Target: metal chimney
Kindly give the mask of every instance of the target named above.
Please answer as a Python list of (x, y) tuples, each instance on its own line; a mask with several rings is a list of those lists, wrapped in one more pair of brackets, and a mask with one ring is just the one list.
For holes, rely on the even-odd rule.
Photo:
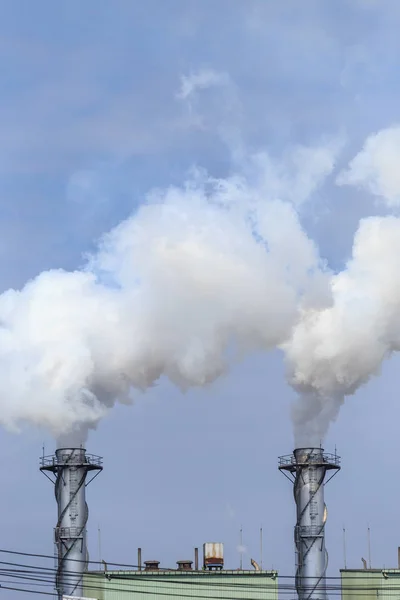
[[(294, 495), (297, 511), (297, 520), (295, 528), (296, 563), (296, 588), (299, 600), (327, 600), (326, 583), (327, 553), (325, 547), (325, 524), (327, 516), (326, 506), (324, 500), (324, 485), (340, 470), (340, 458), (335, 454), (326, 454), (322, 448), (300, 448), (294, 450), (293, 455), (284, 456), (279, 458), (279, 468), (294, 484)], [(325, 476), (327, 471), (332, 471), (331, 477), (324, 483)]]
[[(40, 469), (55, 485), (55, 495), (58, 507), (58, 519), (55, 531), (55, 543), (57, 548), (58, 564), (56, 579), (56, 588), (60, 600), (63, 596), (82, 597), (83, 593), (83, 573), (87, 570), (88, 556), (86, 541), (86, 525), (88, 518), (88, 509), (85, 497), (86, 486), (97, 476), (102, 469), (102, 457), (86, 454), (86, 450), (82, 448), (62, 448), (57, 449), (54, 456), (42, 456)], [(86, 482), (88, 472), (93, 472), (92, 478)], [(54, 480), (47, 474), (53, 474)]]

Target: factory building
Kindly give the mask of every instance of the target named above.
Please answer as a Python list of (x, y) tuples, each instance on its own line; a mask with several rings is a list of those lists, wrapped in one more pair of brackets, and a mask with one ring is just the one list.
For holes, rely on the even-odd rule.
[(370, 599), (389, 600), (394, 600), (400, 598), (400, 547), (398, 553), (398, 567), (390, 569), (376, 569), (368, 568), (365, 560), (363, 569), (344, 569), (340, 571), (341, 575), (341, 580), (342, 600), (353, 600), (361, 598), (366, 600)]
[(197, 551), (194, 569), (192, 561), (188, 560), (177, 561), (177, 569), (161, 569), (158, 561), (145, 561), (143, 570), (139, 563), (137, 570), (108, 570), (106, 564), (104, 570), (87, 572), (83, 578), (83, 592), (85, 598), (99, 600), (147, 600), (156, 599), (161, 597), (165, 600), (176, 600), (180, 598), (239, 600), (278, 600), (278, 572), (261, 570), (253, 560), (254, 570), (225, 570), (223, 559), (223, 545), (212, 543), (203, 545), (203, 569), (198, 568)]
[(400, 569), (351, 569), (341, 570), (341, 578), (342, 600), (367, 599), (394, 600), (400, 598)]
[(138, 549), (138, 570), (108, 571), (106, 563), (103, 571), (92, 571), (83, 575), (83, 592), (86, 598), (98, 600), (155, 600), (161, 597), (165, 600), (176, 600), (180, 598), (197, 598), (233, 600), (278, 600), (278, 573), (274, 571), (263, 571), (255, 561), (252, 562), (255, 570), (249, 571), (240, 570), (234, 571), (224, 569), (224, 544), (207, 543), (203, 545), (203, 569), (199, 569), (197, 547), (195, 551), (195, 564), (190, 560), (178, 560), (176, 569), (161, 569), (158, 561), (152, 560), (145, 561), (143, 570), (141, 563), (141, 548)]
[(235, 571), (225, 570), (217, 572), (195, 571), (162, 570), (149, 572), (147, 571), (127, 571), (91, 572), (84, 575), (84, 590), (85, 598), (100, 600), (148, 600), (160, 598), (167, 600), (177, 600), (181, 598), (240, 600), (278, 600), (278, 590), (277, 571)]

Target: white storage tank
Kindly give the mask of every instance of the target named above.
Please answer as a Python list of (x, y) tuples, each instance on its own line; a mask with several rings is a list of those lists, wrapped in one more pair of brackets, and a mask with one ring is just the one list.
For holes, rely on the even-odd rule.
[(204, 569), (210, 570), (217, 569), (222, 569), (224, 564), (223, 543), (208, 542), (203, 544), (203, 563)]

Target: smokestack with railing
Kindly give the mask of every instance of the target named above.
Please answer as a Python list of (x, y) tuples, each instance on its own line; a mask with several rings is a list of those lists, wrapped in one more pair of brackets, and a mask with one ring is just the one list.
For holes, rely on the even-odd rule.
[[(58, 519), (55, 531), (55, 542), (57, 550), (58, 564), (56, 579), (56, 588), (60, 600), (63, 596), (82, 597), (83, 593), (83, 573), (87, 570), (88, 556), (86, 540), (86, 526), (88, 518), (88, 508), (86, 503), (85, 492), (86, 487), (99, 473), (102, 469), (102, 457), (87, 454), (84, 448), (61, 448), (56, 450), (55, 456), (42, 456), (40, 469), (55, 485), (55, 495), (58, 507)], [(86, 481), (89, 472), (93, 474), (90, 480)], [(54, 480), (47, 474), (53, 474)]]
[[(295, 528), (296, 563), (296, 588), (299, 600), (326, 600), (326, 575), (328, 556), (325, 547), (325, 525), (327, 514), (326, 506), (324, 500), (324, 485), (340, 470), (340, 458), (335, 454), (326, 454), (322, 448), (299, 448), (294, 450), (293, 455), (279, 457), (279, 469), (294, 483), (294, 495), (297, 511), (297, 520)], [(332, 471), (331, 477), (324, 483), (327, 471)]]

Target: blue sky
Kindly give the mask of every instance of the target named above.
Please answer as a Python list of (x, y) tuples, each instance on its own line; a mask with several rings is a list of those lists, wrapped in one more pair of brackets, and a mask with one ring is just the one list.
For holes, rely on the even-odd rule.
[[(0, 289), (18, 288), (41, 271), (50, 268), (78, 269), (100, 235), (137, 209), (149, 189), (182, 182), (193, 165), (204, 167), (214, 176), (229, 175), (243, 155), (264, 151), (278, 160), (295, 144), (313, 144), (335, 138), (344, 140), (337, 167), (345, 167), (370, 134), (397, 124), (400, 118), (398, 73), (400, 5), (394, 0), (339, 0), (335, 3), (250, 0), (177, 0), (49, 1), (0, 3)], [(293, 443), (289, 412), (295, 394), (286, 384), (280, 355), (253, 355), (210, 387), (183, 394), (163, 380), (131, 407), (116, 407), (90, 436), (87, 450), (104, 456), (104, 471), (88, 490), (90, 512), (89, 535), (92, 558), (98, 558), (97, 530), (100, 525), (102, 559), (135, 564), (137, 546), (143, 547), (144, 559), (156, 558), (166, 567), (192, 554), (192, 548), (210, 540), (225, 542), (228, 565), (238, 567), (239, 530), (242, 525), (248, 557), (259, 558), (258, 530), (264, 528), (264, 565), (292, 575), (294, 568), (293, 529), (295, 512), (289, 485), (277, 471), (277, 455), (291, 452)], [(373, 564), (395, 566), (399, 540), (397, 483), (394, 457), (398, 454), (398, 359), (392, 358), (377, 377), (346, 402), (325, 443), (327, 451), (337, 446), (344, 468), (327, 489), (329, 572), (335, 576), (343, 565), (342, 528), (347, 527), (347, 566), (359, 567), (367, 551), (367, 526), (371, 527)], [(37, 470), (44, 438), (47, 452), (53, 452), (54, 442), (44, 433), (27, 427), (21, 434), (1, 433), (1, 547), (51, 554), (56, 508), (50, 486)], [(346, 262), (359, 218), (371, 214), (386, 214), (388, 210), (362, 189), (336, 186), (330, 176), (301, 211), (302, 222), (334, 270)], [(195, 91), (184, 98), (184, 82), (197, 81)]]

